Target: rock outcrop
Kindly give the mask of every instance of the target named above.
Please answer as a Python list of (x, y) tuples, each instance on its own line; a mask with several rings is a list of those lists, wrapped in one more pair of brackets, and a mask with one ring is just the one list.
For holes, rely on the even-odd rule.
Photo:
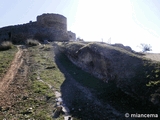
[(115, 81), (116, 85), (115, 87), (117, 87), (121, 89), (124, 93), (132, 97), (133, 98), (143, 102), (144, 103), (150, 103), (151, 102), (156, 105), (160, 105), (160, 89), (159, 87), (160, 83), (159, 78), (160, 80), (160, 62), (157, 62), (146, 59), (141, 56), (134, 53), (135, 52), (130, 52), (130, 50), (125, 49), (121, 49), (118, 47), (109, 45), (102, 43), (96, 43), (74, 42), (67, 42), (65, 43), (59, 43), (59, 50), (65, 54), (74, 64), (86, 71), (106, 82), (106, 84), (111, 81)]

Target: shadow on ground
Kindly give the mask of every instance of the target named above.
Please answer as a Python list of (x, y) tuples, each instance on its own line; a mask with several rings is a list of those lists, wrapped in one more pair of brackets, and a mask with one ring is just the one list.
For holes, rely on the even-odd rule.
[[(107, 103), (105, 103), (98, 99), (95, 94), (97, 92), (96, 89), (98, 90), (103, 89), (105, 90), (104, 86), (101, 85), (105, 83), (103, 83), (99, 80), (72, 64), (64, 54), (62, 54), (57, 57), (56, 58), (56, 63), (61, 71), (63, 74), (64, 72), (65, 78), (66, 78), (64, 82), (61, 86), (61, 90), (63, 101), (70, 110), (71, 115), (75, 118), (83, 120), (95, 120), (102, 119), (100, 120), (115, 119), (124, 119), (122, 113), (120, 113), (114, 109)], [(99, 97), (101, 97), (101, 94), (103, 93), (99, 93)], [(91, 84), (89, 83), (92, 81), (93, 81)]]
[(83, 120), (111, 120), (109, 119), (116, 120), (121, 120), (125, 119), (124, 115), (126, 114), (124, 113), (157, 113), (157, 109), (152, 107), (149, 105), (146, 106), (123, 93), (120, 89), (117, 88), (114, 82), (111, 82), (107, 84), (80, 69), (70, 62), (68, 58), (62, 53), (59, 53), (57, 57), (56, 55), (55, 61), (62, 73), (64, 73), (65, 77), (66, 78), (64, 82), (61, 86), (61, 90), (63, 101), (70, 110), (71, 115), (75, 118)]

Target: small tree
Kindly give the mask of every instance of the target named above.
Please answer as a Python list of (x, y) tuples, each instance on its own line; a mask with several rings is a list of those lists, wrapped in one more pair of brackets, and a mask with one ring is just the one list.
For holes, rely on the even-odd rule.
[(151, 47), (152, 48), (153, 47), (149, 44), (141, 43), (140, 46), (141, 44), (142, 52), (152, 51)]

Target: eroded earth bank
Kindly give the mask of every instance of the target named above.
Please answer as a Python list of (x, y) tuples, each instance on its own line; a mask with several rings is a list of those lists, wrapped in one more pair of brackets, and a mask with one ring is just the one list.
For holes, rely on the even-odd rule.
[(65, 80), (61, 87), (61, 90), (65, 104), (68, 106), (71, 111), (72, 115), (85, 120), (100, 119), (125, 119), (125, 113), (135, 113), (143, 114), (141, 113), (154, 114), (159, 114), (159, 96), (160, 90), (159, 86), (160, 72), (160, 62), (156, 61), (146, 58), (144, 53), (137, 53), (129, 49), (129, 50), (124, 47), (120, 47), (109, 45), (103, 43), (71, 42), (66, 42), (62, 43), (58, 43), (54, 44), (55, 52), (57, 51), (57, 63), (60, 69), (65, 75)]

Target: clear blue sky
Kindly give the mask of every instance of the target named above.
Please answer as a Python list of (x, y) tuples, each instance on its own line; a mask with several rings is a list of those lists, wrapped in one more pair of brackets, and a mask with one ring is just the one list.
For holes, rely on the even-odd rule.
[(0, 13), (1, 17), (0, 20), (0, 27), (20, 24), (27, 23), (31, 20), (34, 21), (36, 20), (36, 16), (45, 13), (56, 13), (64, 15), (67, 19), (68, 25), (68, 29), (76, 33), (77, 37), (81, 37), (86, 41), (101, 41), (108, 42), (108, 40), (111, 36), (111, 43), (120, 43), (131, 46), (135, 50), (140, 50), (137, 46), (141, 43), (146, 43), (151, 45), (154, 52), (160, 52), (159, 42), (160, 40), (160, 0), (11, 0), (0, 0)]

